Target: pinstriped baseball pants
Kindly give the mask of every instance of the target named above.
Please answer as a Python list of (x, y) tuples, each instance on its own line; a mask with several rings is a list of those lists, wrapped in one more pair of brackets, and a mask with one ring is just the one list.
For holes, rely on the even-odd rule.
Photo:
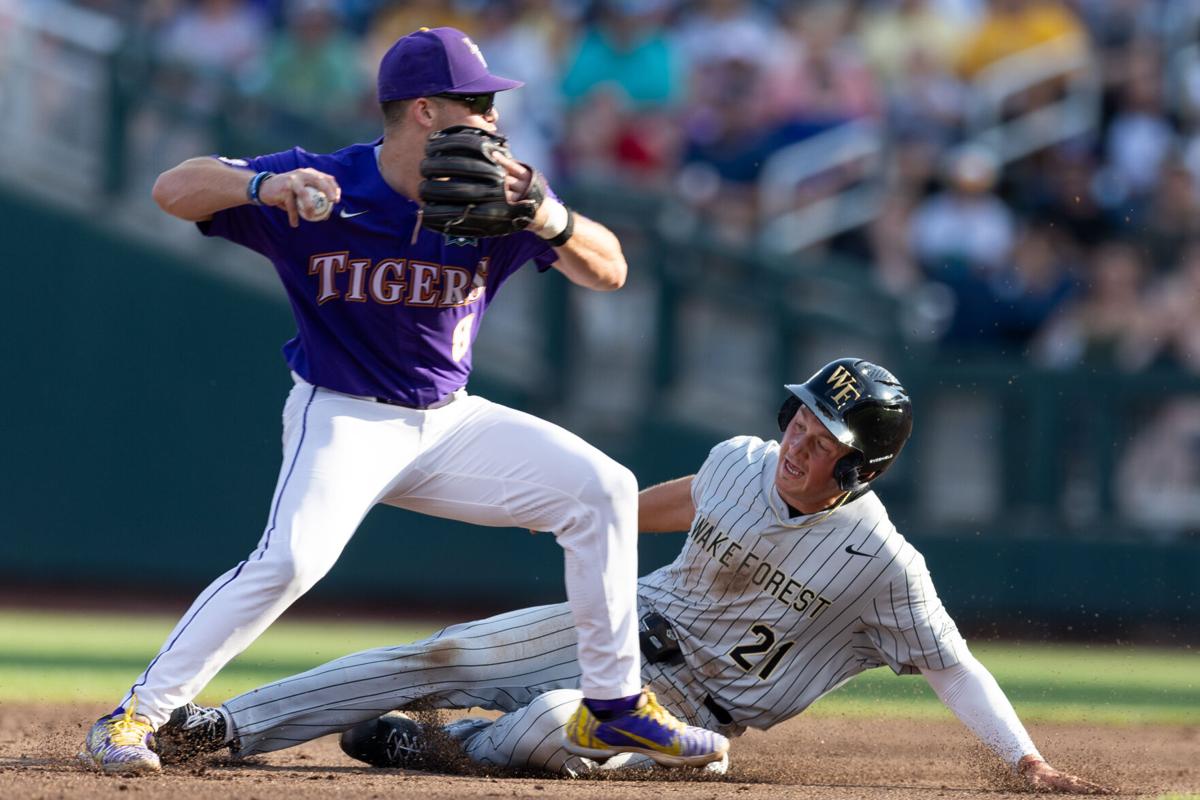
[[(240, 744), (239, 755), (270, 752), (343, 730), (392, 710), (407, 708), (481, 708), (506, 712), (495, 724), (464, 743), (469, 756), (479, 763), (536, 768), (556, 772), (575, 768), (578, 762), (560, 746), (560, 732), (579, 699), (580, 668), (576, 658), (577, 637), (568, 605), (559, 604), (518, 610), (483, 620), (453, 625), (424, 640), (412, 644), (372, 649), (355, 653), (235, 697), (224, 704)], [(687, 685), (687, 666), (663, 666), (643, 662), (642, 679), (668, 709), (691, 724), (718, 730), (720, 726), (706, 707), (680, 687)]]

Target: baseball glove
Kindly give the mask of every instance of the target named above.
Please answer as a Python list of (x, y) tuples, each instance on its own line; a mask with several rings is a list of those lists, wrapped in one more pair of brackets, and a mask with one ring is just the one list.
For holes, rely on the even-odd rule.
[(470, 237), (491, 237), (508, 235), (524, 229), (531, 224), (547, 193), (545, 178), (530, 166), (533, 173), (529, 188), (516, 203), (508, 203), (505, 193), (506, 169), (493, 159), (496, 153), (512, 158), (506, 146), (506, 138), (475, 127), (458, 125), (433, 133), (427, 142), (425, 156), (420, 166), (423, 179), (418, 189), (423, 204), (421, 225), (447, 235)]

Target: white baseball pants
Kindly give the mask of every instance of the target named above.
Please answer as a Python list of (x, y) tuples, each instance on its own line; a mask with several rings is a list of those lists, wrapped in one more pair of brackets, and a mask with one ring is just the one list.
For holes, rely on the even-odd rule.
[(567, 597), (578, 634), (582, 692), (591, 699), (610, 699), (637, 694), (641, 689), (636, 610), (637, 484), (632, 473), (578, 437), (546, 421), (459, 391), (437, 408), (418, 410), (393, 406), (316, 387), (296, 376), (283, 413), (284, 457), (265, 531), (254, 552), (201, 593), (121, 703), (124, 707), (136, 694), (138, 711), (158, 727), (173, 709), (192, 700), (227, 662), (247, 647), (289, 606), (328, 572), (368, 511), (378, 502), (486, 526), (508, 526), (553, 532), (564, 550)]

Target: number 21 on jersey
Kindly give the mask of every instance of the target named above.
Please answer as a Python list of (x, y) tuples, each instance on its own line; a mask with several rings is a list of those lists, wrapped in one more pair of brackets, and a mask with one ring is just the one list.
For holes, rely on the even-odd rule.
[(750, 627), (749, 631), (758, 641), (737, 645), (728, 653), (733, 661), (746, 672), (756, 671), (761, 680), (767, 680), (787, 653), (795, 645), (795, 641), (782, 642), (776, 645), (777, 635), (769, 625), (757, 623)]

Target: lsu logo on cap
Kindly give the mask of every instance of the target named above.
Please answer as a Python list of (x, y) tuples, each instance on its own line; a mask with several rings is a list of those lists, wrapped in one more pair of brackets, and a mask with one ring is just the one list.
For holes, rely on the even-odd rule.
[(468, 37), (463, 36), (462, 41), (473, 55), (478, 58), (485, 69), (488, 67), (487, 63), (480, 49), (476, 43)]
[(826, 379), (826, 383), (832, 386), (830, 400), (835, 403), (839, 411), (850, 400), (858, 399), (862, 394), (857, 376), (843, 365), (839, 365), (835, 371)]

